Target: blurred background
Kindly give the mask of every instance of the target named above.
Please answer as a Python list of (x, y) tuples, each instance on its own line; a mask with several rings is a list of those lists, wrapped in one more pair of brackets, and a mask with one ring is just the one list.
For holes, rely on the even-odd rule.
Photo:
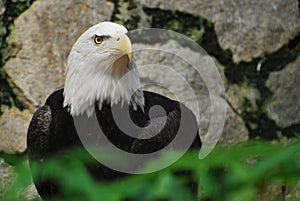
[[(112, 21), (122, 24), (130, 30), (142, 28), (161, 28), (178, 32), (190, 38), (199, 44), (213, 60), (219, 71), (227, 93), (219, 96), (226, 101), (227, 113), (224, 130), (217, 147), (204, 161), (190, 161), (186, 157), (186, 164), (199, 179), (199, 200), (300, 200), (300, 56), (300, 1), (294, 0), (191, 0), (123, 0), (119, 1), (91, 0), (82, 1), (76, 0), (0, 0), (0, 148), (0, 200), (39, 200), (31, 181), (26, 158), (26, 137), (28, 125), (35, 110), (44, 103), (46, 98), (55, 90), (63, 87), (66, 58), (73, 44), (84, 31), (91, 26), (102, 21)], [(187, 200), (191, 198), (183, 187), (171, 174), (172, 170), (167, 169), (158, 175), (124, 181), (125, 183), (106, 186), (106, 200), (121, 200), (125, 196), (147, 200)], [(187, 100), (201, 102), (201, 117), (200, 134), (203, 139), (210, 121), (210, 105), (207, 99), (207, 91), (203, 82), (190, 67), (174, 68), (185, 76), (196, 92), (198, 100)], [(176, 48), (179, 54), (196, 55), (194, 51), (181, 46), (180, 41), (172, 41), (162, 44), (167, 48)], [(142, 82), (160, 76), (162, 72), (151, 72), (141, 75)], [(142, 54), (142, 60), (154, 60), (164, 63), (165, 57), (150, 58)], [(152, 87), (147, 89), (168, 95), (163, 89)], [(176, 86), (176, 81), (165, 79), (169, 86)], [(124, 186), (129, 189), (124, 193)], [(142, 187), (134, 190), (137, 185)]]

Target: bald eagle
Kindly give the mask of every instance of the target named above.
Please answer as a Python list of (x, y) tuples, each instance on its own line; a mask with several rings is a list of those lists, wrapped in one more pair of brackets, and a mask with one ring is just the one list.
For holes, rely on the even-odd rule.
[[(110, 22), (102, 22), (90, 28), (80, 36), (73, 46), (68, 57), (67, 64), (65, 84), (63, 89), (53, 92), (47, 99), (44, 105), (37, 109), (33, 116), (28, 129), (27, 142), (29, 161), (30, 165), (36, 163), (42, 165), (49, 158), (58, 155), (64, 155), (67, 150), (78, 147), (85, 148), (79, 134), (89, 136), (92, 132), (97, 142), (93, 144), (100, 149), (107, 145), (101, 141), (105, 138), (119, 149), (129, 153), (140, 154), (154, 153), (167, 146), (171, 149), (181, 149), (170, 145), (179, 131), (185, 134), (184, 140), (193, 138), (189, 148), (201, 148), (201, 143), (198, 133), (198, 128), (195, 117), (192, 112), (179, 102), (155, 93), (140, 89), (140, 79), (133, 60), (131, 39), (127, 35), (128, 31), (124, 26)], [(88, 172), (96, 181), (107, 182), (128, 176), (128, 173), (116, 170), (96, 160), (95, 163), (84, 164)], [(34, 182), (38, 191), (42, 198), (56, 195), (60, 190), (56, 183), (48, 179), (44, 179), (42, 173), (37, 176), (33, 176)], [(93, 116), (97, 118), (97, 123), (105, 137), (99, 137), (90, 123)], [(151, 112), (154, 106), (162, 107), (164, 112)], [(126, 107), (129, 115), (119, 115), (117, 114)], [(130, 128), (126, 130), (121, 129), (119, 123)], [(76, 122), (83, 123), (81, 127), (77, 129)], [(189, 122), (183, 126), (180, 125), (182, 121)], [(140, 168), (142, 164), (136, 164), (136, 169)], [(116, 117), (116, 113), (120, 122), (115, 121)], [(129, 71), (134, 72), (124, 77)], [(185, 112), (184, 119), (181, 113)]]

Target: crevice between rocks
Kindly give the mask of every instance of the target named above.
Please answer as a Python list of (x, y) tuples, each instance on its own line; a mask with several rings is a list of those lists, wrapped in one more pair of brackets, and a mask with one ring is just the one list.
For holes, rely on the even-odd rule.
[(236, 110), (228, 99), (229, 98), (225, 98), (226, 101), (229, 106), (236, 115), (242, 118), (241, 114)]

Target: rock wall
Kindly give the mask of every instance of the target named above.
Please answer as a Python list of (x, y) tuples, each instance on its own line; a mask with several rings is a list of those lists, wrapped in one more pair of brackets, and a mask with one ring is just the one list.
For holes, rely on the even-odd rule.
[(269, 117), (275, 121), (278, 126), (283, 127), (289, 127), (293, 125), (299, 125), (300, 123), (300, 79), (300, 55), (295, 61), (290, 63), (283, 69), (277, 72), (272, 72), (269, 77), (266, 83), (268, 88), (272, 91), (273, 95), (270, 101), (266, 106), (266, 111)]
[[(232, 1), (228, 2), (216, 1), (192, 1), (188, 3), (184, 1), (135, 1), (125, 2), (121, 1), (115, 6), (112, 2), (91, 0), (84, 2), (72, 0), (66, 1), (46, 1), (40, 0), (34, 2), (31, 7), (14, 20), (14, 27), (6, 39), (6, 49), (2, 68), (5, 72), (7, 80), (12, 88), (15, 95), (25, 106), (26, 110), (20, 111), (14, 107), (10, 109), (2, 107), (3, 114), (1, 118), (2, 125), (0, 129), (0, 150), (11, 153), (16, 152), (22, 153), (26, 148), (24, 141), (29, 120), (36, 108), (42, 105), (49, 94), (63, 85), (66, 58), (72, 45), (80, 34), (90, 26), (100, 21), (113, 20), (137, 28), (141, 26), (139, 22), (146, 19), (150, 27), (169, 28), (181, 32), (192, 38), (199, 39), (201, 45), (208, 46), (201, 42), (211, 40), (211, 44), (218, 44), (214, 52), (213, 45), (206, 51), (214, 57), (225, 84), (227, 94), (223, 97), (226, 101), (228, 114), (221, 142), (226, 144), (248, 139), (261, 124), (248, 119), (260, 120), (258, 116), (253, 118), (253, 114), (258, 113), (266, 118), (270, 124), (275, 124), (278, 130), (298, 125), (299, 103), (297, 97), (299, 87), (297, 87), (298, 60), (289, 58), (279, 72), (275, 72), (276, 66), (269, 70), (263, 68), (273, 59), (272, 54), (283, 51), (287, 54), (291, 51), (299, 53), (299, 36), (300, 28), (298, 1), (293, 1), (282, 3), (278, 1), (266, 2), (248, 2)], [(188, 78), (191, 83), (195, 83), (196, 93), (202, 95), (202, 114), (210, 110), (208, 102), (204, 97), (208, 93), (202, 90), (205, 84), (200, 77), (190, 75), (194, 73), (182, 64), (178, 71)], [(163, 15), (170, 15), (167, 10), (175, 10), (174, 19), (176, 26), (166, 18), (157, 23), (156, 16)], [(155, 71), (141, 75), (142, 81), (161, 76), (161, 72)], [(180, 54), (196, 54), (192, 49), (185, 53), (180, 45), (173, 41), (173, 46), (165, 48), (177, 48)], [(203, 115), (202, 124), (202, 134), (204, 137), (209, 121), (209, 115)], [(165, 80), (169, 87), (176, 88), (176, 80)], [(2, 16), (5, 12), (6, 0), (1, 3)], [(163, 63), (165, 58), (159, 56), (153, 59)], [(130, 19), (137, 16), (139, 14), (139, 20), (133, 23)], [(229, 49), (232, 53), (232, 58), (228, 57), (228, 52), (221, 49)], [(217, 39), (208, 34), (211, 30), (215, 32)], [(13, 134), (17, 136), (12, 143), (10, 139)], [(259, 15), (263, 8), (267, 8), (263, 15)], [(277, 22), (281, 22), (277, 29), (273, 29)], [(147, 54), (143, 56), (143, 62), (147, 62)], [(171, 95), (159, 89), (160, 94)], [(201, 24), (194, 24), (188, 19), (195, 19), (195, 23)], [(284, 13), (289, 13), (289, 21)], [(198, 36), (196, 31), (204, 32)], [(154, 87), (148, 89), (158, 91)], [(257, 27), (260, 31), (251, 28)], [(293, 46), (289, 49), (291, 41)], [(267, 92), (262, 91), (265, 87)], [(16, 114), (17, 118), (11, 115)], [(252, 75), (256, 71), (257, 75)]]
[(251, 1), (243, 0), (206, 0), (202, 1), (164, 0), (139, 0), (145, 7), (162, 9), (167, 10), (175, 10), (197, 16), (201, 16), (214, 23), (215, 30), (221, 47), (225, 49), (230, 49), (233, 54), (233, 59), (235, 62), (244, 61), (250, 61), (256, 57), (260, 57), (266, 54), (277, 50), (298, 34), (300, 29), (299, 12), (298, 2), (295, 0), (280, 1), (282, 0)]

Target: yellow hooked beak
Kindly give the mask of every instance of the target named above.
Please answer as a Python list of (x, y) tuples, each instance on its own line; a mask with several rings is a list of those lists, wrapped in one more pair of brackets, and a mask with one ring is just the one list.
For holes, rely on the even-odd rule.
[(114, 49), (118, 50), (119, 51), (124, 54), (127, 54), (129, 59), (130, 63), (132, 62), (132, 44), (128, 36), (125, 34), (121, 32), (117, 32), (113, 39), (114, 39), (115, 45)]

